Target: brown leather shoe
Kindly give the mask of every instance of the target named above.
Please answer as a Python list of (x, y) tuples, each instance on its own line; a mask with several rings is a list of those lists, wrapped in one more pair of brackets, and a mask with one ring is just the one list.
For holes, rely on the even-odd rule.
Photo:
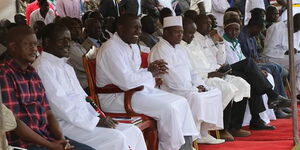
[(251, 132), (246, 130), (240, 129), (233, 129), (229, 130), (229, 132), (232, 136), (237, 137), (246, 137), (251, 135)]
[(224, 139), (226, 141), (234, 141), (234, 137), (226, 130), (220, 130), (220, 139)]

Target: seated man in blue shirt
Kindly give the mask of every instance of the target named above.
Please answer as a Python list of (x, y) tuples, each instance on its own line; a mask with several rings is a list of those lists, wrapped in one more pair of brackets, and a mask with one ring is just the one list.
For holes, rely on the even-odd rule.
[[(253, 58), (257, 63), (260, 68), (268, 72), (272, 75), (274, 79), (275, 85), (274, 91), (284, 97), (287, 97), (284, 87), (282, 77), (286, 75), (286, 72), (284, 68), (279, 64), (267, 61), (268, 60), (261, 59), (263, 58), (259, 56), (257, 49), (256, 41), (255, 36), (256, 36), (263, 30), (264, 26), (264, 22), (263, 18), (259, 17), (252, 17), (249, 22), (246, 26), (242, 28), (241, 32), (238, 38), (240, 43), (243, 54), (248, 58)], [(275, 115), (279, 118), (285, 118), (290, 117), (290, 115), (285, 113), (280, 110), (276, 110), (275, 113), (279, 115)]]

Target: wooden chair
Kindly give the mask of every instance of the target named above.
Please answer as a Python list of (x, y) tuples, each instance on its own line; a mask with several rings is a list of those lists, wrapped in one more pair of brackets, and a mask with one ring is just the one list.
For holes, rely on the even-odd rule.
[(148, 150), (158, 150), (158, 136), (156, 122), (154, 119), (148, 116), (142, 114), (138, 114), (133, 111), (131, 104), (131, 99), (133, 95), (135, 92), (143, 90), (144, 86), (140, 86), (126, 91), (121, 90), (120, 88), (115, 85), (111, 84), (101, 88), (96, 86), (96, 79), (95, 81), (96, 73), (96, 60), (94, 59), (89, 59), (85, 56), (82, 57), (84, 67), (86, 72), (88, 84), (90, 92), (91, 97), (99, 108), (101, 108), (101, 106), (97, 94), (107, 94), (120, 93), (124, 93), (124, 106), (126, 113), (110, 113), (104, 112), (106, 116), (115, 117), (141, 117), (143, 121), (144, 122), (142, 122), (136, 125), (143, 131), (147, 146)]

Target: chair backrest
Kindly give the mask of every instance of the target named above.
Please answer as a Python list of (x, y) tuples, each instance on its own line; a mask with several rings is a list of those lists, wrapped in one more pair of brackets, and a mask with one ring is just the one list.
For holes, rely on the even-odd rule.
[(142, 63), (141, 64), (141, 68), (147, 68), (148, 66), (148, 55), (150, 54), (143, 52), (141, 52), (141, 57)]
[(90, 95), (99, 108), (101, 108), (99, 100), (97, 95), (96, 88), (96, 59), (89, 59), (84, 55), (82, 58), (83, 64), (86, 74), (88, 84)]

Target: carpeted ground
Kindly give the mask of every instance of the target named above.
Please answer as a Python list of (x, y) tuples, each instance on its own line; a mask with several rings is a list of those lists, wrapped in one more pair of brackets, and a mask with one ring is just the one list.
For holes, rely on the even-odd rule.
[[(239, 138), (235, 138), (235, 142), (226, 142), (222, 144), (216, 145), (199, 145), (199, 150), (291, 150), (293, 146), (292, 135), (292, 120), (290, 119), (279, 119), (275, 121), (270, 122), (272, 123), (270, 124), (276, 126), (276, 130), (271, 130), (255, 131), (251, 130), (252, 135), (248, 137)], [(298, 119), (300, 116), (300, 112), (298, 112)], [(244, 128), (248, 130), (247, 126)], [(300, 108), (299, 104), (297, 108)]]

